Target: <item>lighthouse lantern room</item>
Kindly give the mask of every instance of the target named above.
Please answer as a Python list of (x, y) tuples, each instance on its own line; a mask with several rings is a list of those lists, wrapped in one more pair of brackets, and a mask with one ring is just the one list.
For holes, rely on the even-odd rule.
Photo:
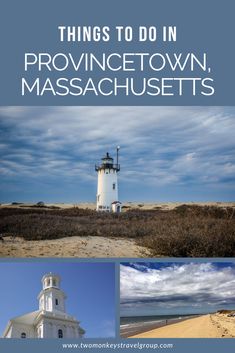
[(101, 159), (102, 163), (95, 166), (95, 170), (96, 170), (98, 174), (97, 195), (97, 204), (96, 209), (97, 211), (116, 212), (121, 212), (121, 203), (118, 199), (118, 180), (117, 176), (120, 169), (120, 164), (118, 163), (119, 151), (120, 147), (118, 146), (116, 150), (116, 156), (117, 160), (115, 164), (113, 159), (107, 151), (106, 155)]

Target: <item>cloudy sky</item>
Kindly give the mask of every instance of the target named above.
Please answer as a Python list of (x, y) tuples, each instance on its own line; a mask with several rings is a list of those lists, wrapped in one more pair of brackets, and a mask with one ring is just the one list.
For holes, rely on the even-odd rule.
[(121, 316), (163, 315), (178, 314), (203, 313), (213, 312), (219, 309), (235, 309), (235, 263), (142, 263), (125, 263), (120, 265), (120, 306)]
[(120, 156), (121, 169), (120, 176), (120, 201), (235, 201), (235, 141), (234, 137), (235, 125), (235, 107), (229, 107), (0, 107), (0, 149), (1, 153), (0, 164), (0, 202), (24, 201), (67, 202), (95, 201), (96, 191), (96, 173), (93, 167), (108, 150), (114, 157), (116, 145), (121, 145)]

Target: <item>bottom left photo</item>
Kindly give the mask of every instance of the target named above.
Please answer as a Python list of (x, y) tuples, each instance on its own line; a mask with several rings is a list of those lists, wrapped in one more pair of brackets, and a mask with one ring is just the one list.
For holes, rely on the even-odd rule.
[(0, 338), (17, 338), (21, 339), (34, 338), (68, 338), (72, 339), (87, 338), (115, 338), (115, 263), (106, 263), (56, 262), (1, 262), (0, 267), (0, 281), (1, 285), (0, 298)]

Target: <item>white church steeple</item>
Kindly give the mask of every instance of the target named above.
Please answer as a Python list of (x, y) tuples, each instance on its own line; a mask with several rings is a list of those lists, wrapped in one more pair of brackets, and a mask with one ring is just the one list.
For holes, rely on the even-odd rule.
[(45, 311), (52, 312), (56, 311), (65, 312), (65, 302), (66, 296), (64, 292), (60, 289), (60, 276), (50, 273), (45, 275), (44, 275), (42, 279), (42, 285), (43, 289), (41, 291), (38, 296), (39, 304), (39, 310), (43, 310)]
[(39, 310), (34, 311), (11, 319), (8, 324), (3, 334), (3, 337), (10, 338), (81, 338), (86, 333), (80, 325), (78, 320), (74, 317), (66, 313), (65, 304), (66, 295), (60, 288), (60, 276), (50, 273), (44, 275), (41, 281), (42, 283), (42, 289), (38, 296), (39, 304)]
[(97, 196), (97, 202), (96, 211), (106, 211), (121, 212), (121, 204), (118, 200), (118, 180), (117, 175), (120, 170), (120, 165), (118, 161), (118, 156), (120, 147), (118, 145), (117, 150), (117, 160), (115, 164), (113, 159), (107, 151), (106, 155), (102, 159), (102, 163), (95, 166), (95, 169), (98, 173)]

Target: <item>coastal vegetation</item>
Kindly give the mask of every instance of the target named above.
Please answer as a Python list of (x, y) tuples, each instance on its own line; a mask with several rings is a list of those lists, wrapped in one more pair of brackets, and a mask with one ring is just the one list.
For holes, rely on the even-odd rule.
[(196, 205), (182, 205), (170, 210), (166, 210), (156, 207), (152, 210), (138, 209), (127, 209), (119, 214), (103, 213), (76, 207), (61, 209), (57, 207), (45, 207), (43, 204), (28, 208), (20, 207), (0, 207), (0, 233), (3, 240), (5, 236), (21, 237), (27, 240), (37, 240), (54, 239), (75, 236), (98, 236), (135, 239), (136, 244), (149, 248), (152, 257), (160, 256), (179, 257), (235, 257), (235, 212), (233, 207), (202, 206)]

